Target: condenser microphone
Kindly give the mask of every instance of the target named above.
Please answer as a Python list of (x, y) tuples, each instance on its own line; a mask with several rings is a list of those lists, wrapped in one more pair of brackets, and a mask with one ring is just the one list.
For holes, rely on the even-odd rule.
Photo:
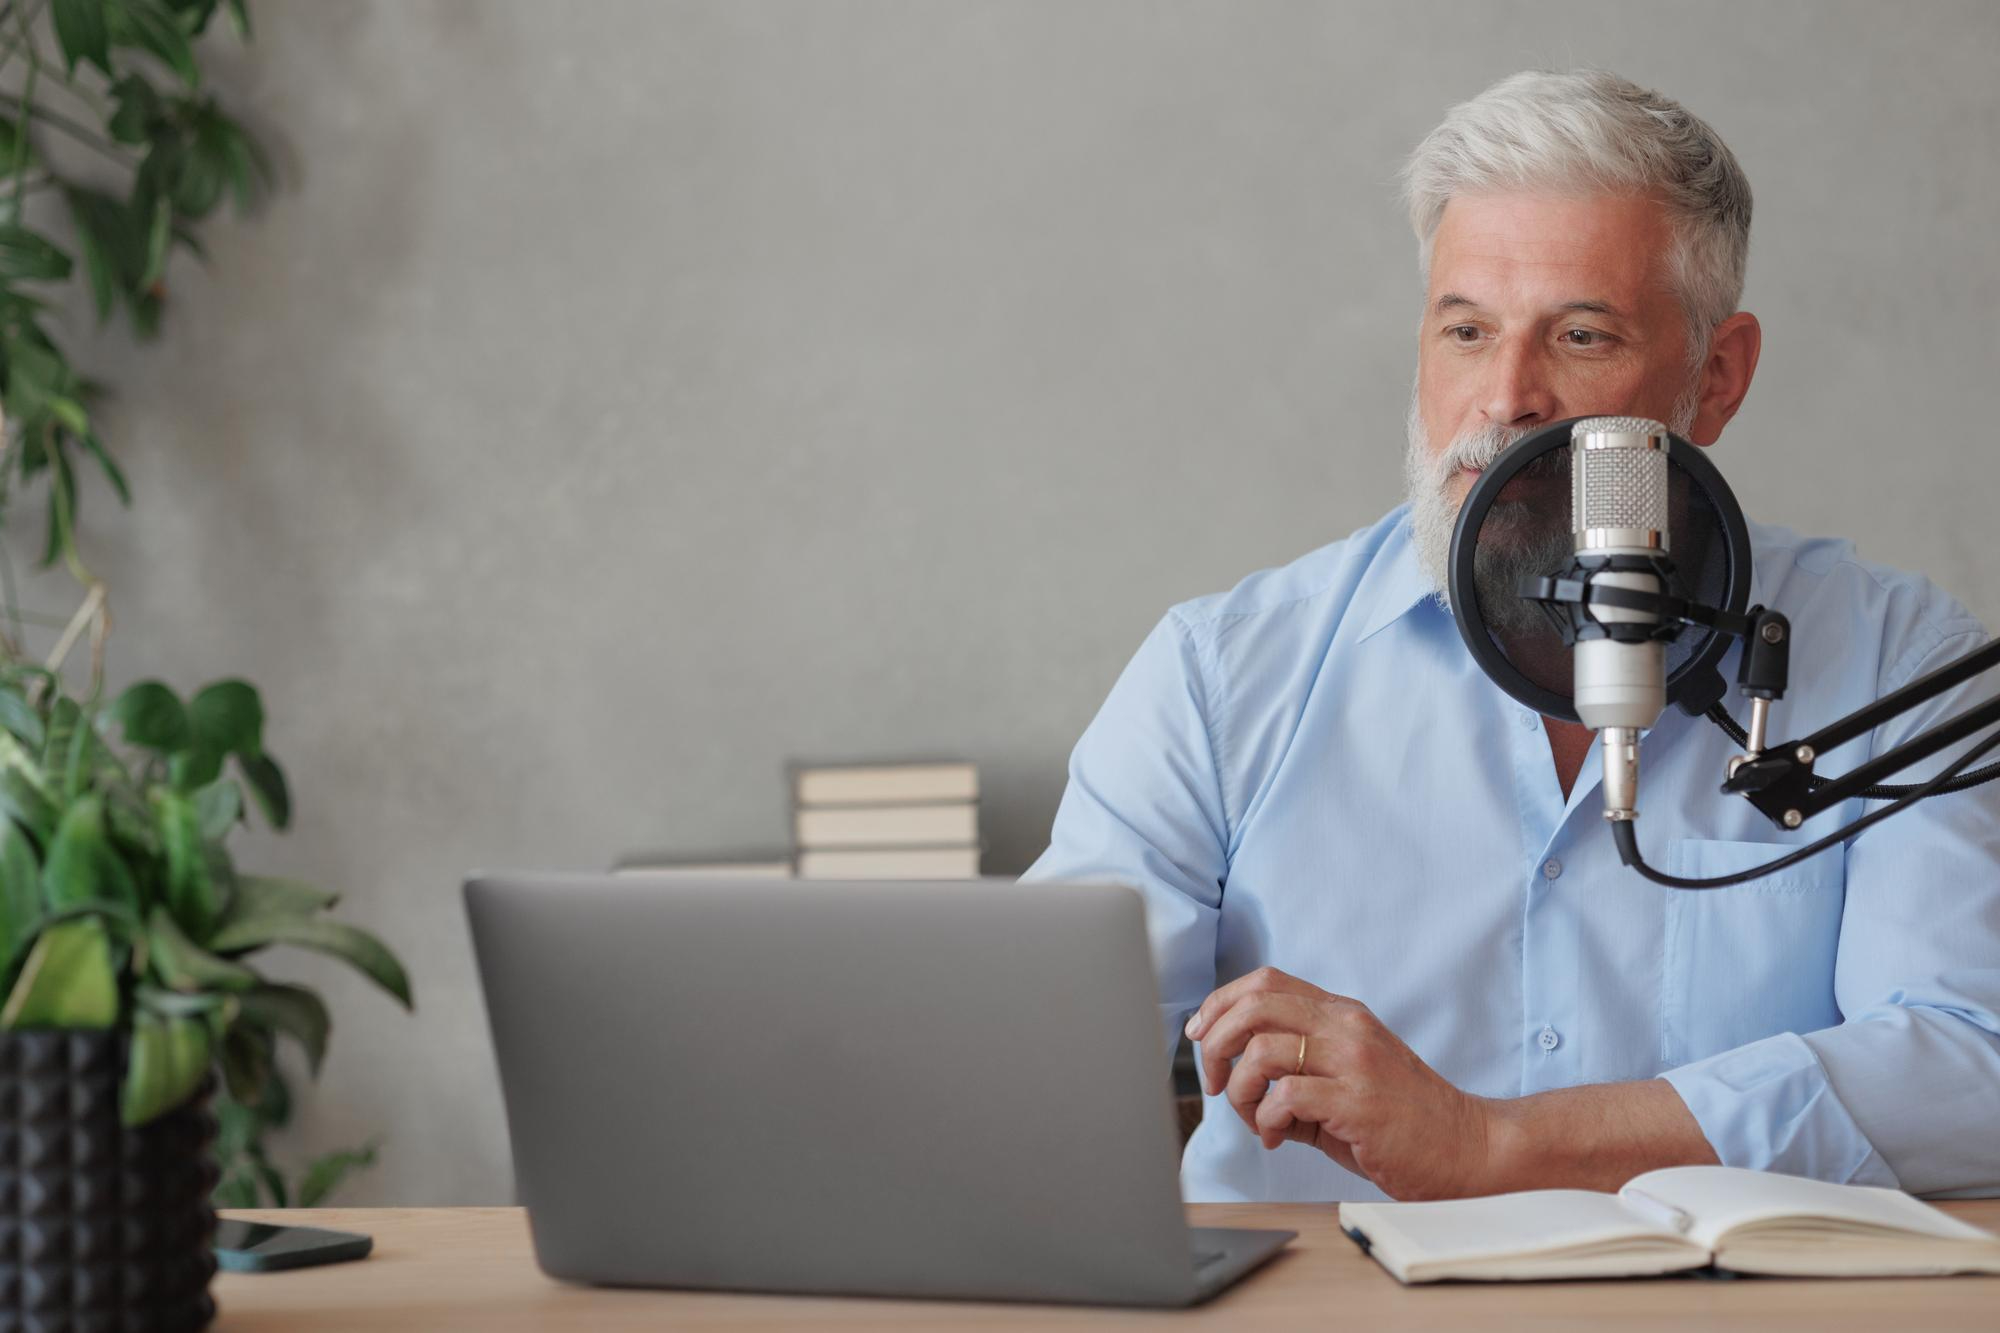
[[(1576, 421), (1571, 430), (1572, 529), (1575, 545), (1575, 568), (1597, 586), (1624, 588), (1655, 595), (1667, 592), (1661, 572), (1669, 549), (1668, 497), (1669, 429), (1658, 421), (1633, 417), (1596, 417)], [(1600, 733), (1606, 818), (1626, 821), (1637, 816), (1638, 733), (1653, 726), (1666, 703), (1666, 644), (1657, 614), (1594, 603), (1576, 638), (1573, 694), (1579, 721)]]

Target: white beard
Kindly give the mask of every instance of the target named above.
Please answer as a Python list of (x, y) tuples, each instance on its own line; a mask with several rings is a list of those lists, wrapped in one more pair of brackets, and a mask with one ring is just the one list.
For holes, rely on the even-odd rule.
[[(1532, 431), (1528, 428), (1503, 426), (1488, 422), (1461, 435), (1440, 452), (1433, 455), (1416, 388), (1414, 384), (1406, 417), (1405, 481), (1413, 539), (1419, 564), (1429, 590), (1442, 606), (1449, 610), (1448, 581), (1449, 548), (1461, 504), (1450, 497), (1447, 487), (1459, 469), (1486, 469), (1506, 449)], [(1692, 377), (1673, 405), (1667, 424), (1671, 432), (1685, 437), (1699, 409), (1699, 376)], [(1546, 573), (1541, 555), (1524, 553), (1529, 563), (1538, 565), (1534, 573)], [(1511, 589), (1517, 570), (1494, 571)], [(1568, 534), (1556, 531), (1562, 542), (1562, 558), (1566, 558), (1570, 550)], [(1509, 597), (1498, 604), (1513, 605)]]

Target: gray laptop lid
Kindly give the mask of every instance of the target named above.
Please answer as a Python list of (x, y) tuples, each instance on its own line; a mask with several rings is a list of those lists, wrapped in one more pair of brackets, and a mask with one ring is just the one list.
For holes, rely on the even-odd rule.
[(657, 882), (599, 875), (490, 875), (467, 881), (466, 897), (510, 1123), (517, 1179), (542, 1267), (557, 1278), (616, 1284), (1176, 1304), (1197, 1289), (1176, 1180), (1177, 1145), (1140, 898), (1124, 886), (973, 881), (891, 884), (782, 881)]

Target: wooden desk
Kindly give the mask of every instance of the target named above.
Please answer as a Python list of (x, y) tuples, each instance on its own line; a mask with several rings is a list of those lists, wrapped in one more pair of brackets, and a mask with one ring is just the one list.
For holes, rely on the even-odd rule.
[[(1187, 1312), (1129, 1311), (1045, 1306), (594, 1289), (556, 1283), (534, 1265), (524, 1213), (514, 1208), (247, 1210), (224, 1215), (363, 1231), (375, 1236), (375, 1253), (361, 1262), (266, 1274), (219, 1273), (217, 1333), (351, 1333), (355, 1330), (504, 1333), (531, 1330), (784, 1329), (825, 1325), (848, 1330), (938, 1328), (1120, 1329), (1146, 1324), (1183, 1329), (1308, 1329), (1318, 1333), (1354, 1333), (1358, 1330), (1547, 1327), (1639, 1329), (1803, 1329), (2000, 1328), (2000, 1276), (1903, 1280), (1684, 1279), (1401, 1287), (1338, 1231), (1330, 1205), (1194, 1205), (1188, 1211), (1195, 1224), (1286, 1228), (1300, 1233), (1285, 1254), (1209, 1304)], [(2000, 1230), (2000, 1199), (1942, 1205), (1976, 1225)]]

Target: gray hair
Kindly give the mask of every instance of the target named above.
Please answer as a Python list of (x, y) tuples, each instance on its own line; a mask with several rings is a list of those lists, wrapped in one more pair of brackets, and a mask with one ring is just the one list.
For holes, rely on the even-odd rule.
[(1669, 273), (1690, 327), (1690, 358), (1696, 365), (1705, 358), (1714, 328), (1737, 310), (1743, 287), (1752, 209), (1750, 185), (1730, 150), (1710, 126), (1675, 102), (1606, 70), (1530, 71), (1508, 76), (1471, 100), (1456, 105), (1414, 151), (1401, 173), (1410, 219), (1420, 242), (1422, 270), (1427, 281), (1433, 241), (1447, 203), (1456, 194), (1498, 189), (1545, 188), (1658, 194), (1668, 209), (1673, 238)]

